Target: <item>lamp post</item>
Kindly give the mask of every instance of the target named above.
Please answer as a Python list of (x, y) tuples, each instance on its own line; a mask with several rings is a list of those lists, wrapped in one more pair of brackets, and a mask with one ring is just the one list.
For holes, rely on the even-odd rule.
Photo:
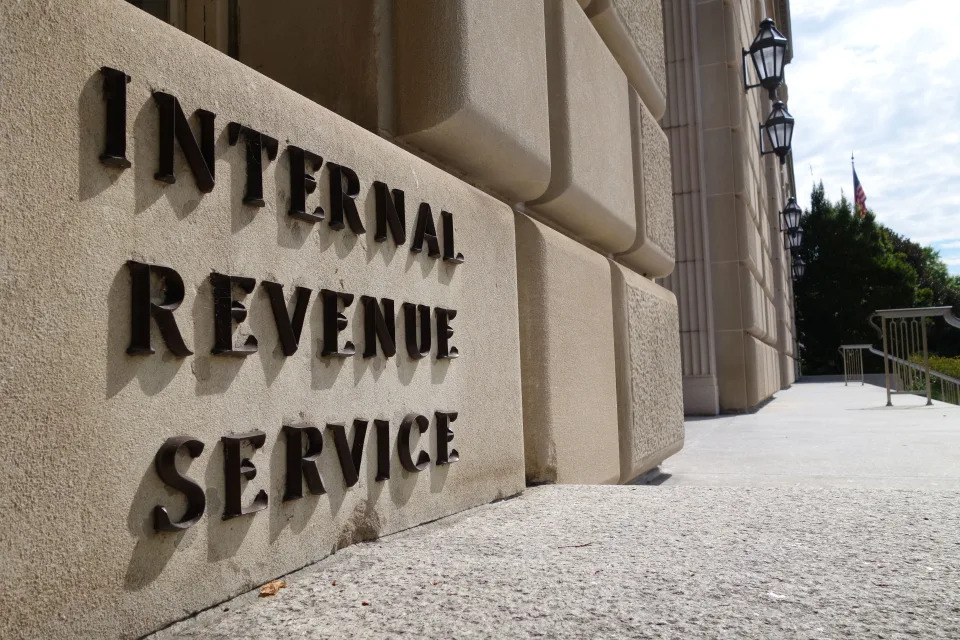
[(802, 259), (798, 257), (794, 257), (792, 267), (792, 273), (795, 280), (803, 277), (805, 270), (805, 264)]
[[(777, 90), (784, 80), (784, 69), (788, 40), (776, 27), (774, 21), (768, 18), (763, 20), (760, 24), (758, 33), (750, 46), (749, 50), (742, 50), (742, 63), (745, 93), (751, 88), (762, 87), (768, 90), (771, 100), (777, 100)], [(747, 60), (749, 56), (758, 80), (757, 84), (749, 84), (747, 77)]]
[(802, 242), (803, 231), (802, 228), (797, 228), (793, 229), (788, 229), (784, 248), (793, 251), (799, 249)]
[(799, 228), (802, 215), (802, 210), (799, 206), (795, 197), (790, 197), (784, 209), (781, 213), (780, 228), (781, 231), (795, 229)]
[(781, 164), (785, 164), (787, 155), (791, 150), (794, 127), (794, 119), (787, 109), (785, 104), (780, 101), (776, 101), (770, 114), (765, 122), (759, 126), (761, 155), (766, 155), (772, 153), (776, 154), (780, 159)]
[(802, 242), (803, 232), (801, 226), (801, 221), (803, 212), (797, 202), (795, 197), (790, 197), (784, 209), (780, 215), (780, 230), (786, 232), (786, 237), (784, 241), (784, 248), (793, 251), (798, 250)]

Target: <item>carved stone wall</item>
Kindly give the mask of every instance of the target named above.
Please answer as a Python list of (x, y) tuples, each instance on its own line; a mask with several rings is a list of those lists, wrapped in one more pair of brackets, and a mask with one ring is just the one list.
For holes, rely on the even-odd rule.
[(0, 2), (0, 130), (5, 170), (0, 178), (0, 301), (8, 310), (0, 337), (0, 417), (6, 426), (0, 460), (1, 548), (8, 550), (0, 577), (0, 637), (137, 637), (321, 558), (336, 549), (519, 493), (528, 482), (629, 482), (683, 446), (680, 348), (703, 350), (671, 293), (654, 282), (691, 251), (674, 223), (670, 137), (660, 126), (668, 84), (659, 1), (578, 0), (236, 0), (172, 1), (160, 20), (122, 0), (66, 2)]
[(790, 267), (779, 228), (779, 213), (793, 190), (792, 162), (782, 166), (773, 156), (760, 156), (757, 126), (765, 120), (771, 106), (766, 93), (756, 89), (744, 93), (740, 51), (750, 45), (761, 18), (768, 16), (789, 27), (783, 3), (733, 2), (722, 0), (664, 0), (668, 82), (668, 107), (663, 126), (670, 135), (674, 166), (674, 192), (677, 226), (677, 271), (664, 283), (677, 294), (680, 310), (686, 412), (709, 413), (748, 410), (792, 382), (794, 348)]

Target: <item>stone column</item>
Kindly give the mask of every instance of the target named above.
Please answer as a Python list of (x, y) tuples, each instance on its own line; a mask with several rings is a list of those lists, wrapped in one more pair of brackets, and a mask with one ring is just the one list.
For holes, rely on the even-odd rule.
[(679, 307), (684, 409), (686, 414), (713, 415), (719, 412), (710, 265), (709, 229), (705, 196), (703, 191), (702, 122), (699, 71), (697, 63), (696, 14), (691, 0), (664, 0), (663, 6), (668, 84), (667, 110), (661, 123), (669, 138), (673, 163), (673, 197), (676, 231), (676, 268), (673, 274), (663, 279), (663, 285), (675, 293)]

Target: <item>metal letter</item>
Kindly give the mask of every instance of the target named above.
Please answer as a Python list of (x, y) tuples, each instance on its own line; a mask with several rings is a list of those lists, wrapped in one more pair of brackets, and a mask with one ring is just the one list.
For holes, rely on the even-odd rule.
[[(321, 495), (325, 493), (325, 489), (322, 483), (317, 463), (323, 448), (323, 439), (321, 430), (312, 426), (295, 426), (283, 425), (282, 430), (286, 439), (286, 480), (283, 501), (303, 498), (302, 478), (305, 478), (310, 492), (315, 495)], [(304, 434), (307, 438), (306, 451), (303, 451), (302, 442)]]
[(103, 153), (99, 157), (100, 161), (106, 165), (119, 168), (126, 168), (132, 165), (126, 157), (126, 86), (131, 80), (130, 76), (119, 70), (104, 66), (100, 70), (103, 80), (103, 97), (106, 102), (105, 133), (105, 144)]
[[(428, 355), (431, 347), (430, 307), (425, 305), (416, 305), (412, 303), (403, 303), (406, 344), (408, 355), (414, 359), (419, 359)], [(418, 314), (419, 316), (419, 342), (417, 336)]]
[(233, 323), (241, 324), (247, 318), (247, 310), (243, 304), (233, 299), (232, 289), (234, 284), (246, 293), (252, 293), (255, 283), (255, 279), (247, 277), (226, 275), (213, 272), (210, 277), (213, 286), (214, 334), (214, 345), (212, 349), (212, 354), (244, 357), (257, 352), (258, 342), (255, 336), (249, 335), (242, 346), (235, 347), (233, 341)]
[(443, 260), (456, 264), (464, 263), (464, 257), (462, 253), (456, 252), (452, 214), (446, 211), (441, 211), (442, 218), (443, 238)]
[(390, 479), (390, 452), (389, 429), (389, 421), (375, 418), (374, 424), (377, 434), (377, 446), (378, 458), (377, 474), (375, 480), (379, 482)]
[(362, 458), (363, 448), (368, 421), (360, 419), (354, 419), (354, 435), (352, 447), (348, 444), (344, 424), (327, 424), (327, 428), (333, 432), (335, 445), (346, 487), (357, 485)]
[(379, 340), (384, 355), (389, 358), (396, 354), (395, 337), (395, 327), (394, 304), (393, 300), (386, 298), (382, 299), (383, 311), (374, 296), (361, 296), (361, 302), (364, 307), (364, 358), (375, 357), (377, 353), (377, 340)]
[(424, 202), (419, 207), (415, 228), (413, 241), (410, 250), (416, 253), (422, 252), (424, 239), (428, 246), (428, 255), (431, 257), (439, 257), (441, 254), (435, 226), (430, 205)]
[(352, 230), (356, 235), (365, 232), (355, 201), (360, 192), (360, 183), (357, 174), (351, 169), (345, 166), (328, 162), (330, 186), (330, 197), (331, 209), (329, 225), (334, 229), (344, 229), (344, 217)]
[(174, 138), (178, 141), (192, 172), (198, 188), (205, 193), (212, 191), (215, 182), (214, 177), (215, 164), (214, 151), (214, 113), (199, 108), (195, 113), (200, 122), (200, 142), (198, 143), (191, 130), (185, 115), (176, 97), (162, 92), (152, 92), (159, 111), (159, 169), (154, 178), (171, 185), (177, 181), (174, 172)]
[(291, 192), (291, 203), (289, 215), (307, 222), (316, 222), (324, 220), (324, 210), (319, 206), (315, 207), (313, 213), (306, 212), (306, 197), (317, 189), (316, 179), (311, 175), (307, 173), (307, 161), (313, 171), (319, 170), (323, 163), (323, 157), (295, 146), (289, 144), (288, 149), (290, 168)]
[(456, 317), (457, 313), (454, 309), (446, 309), (437, 307), (436, 311), (437, 334), (438, 348), (437, 359), (453, 359), (459, 357), (459, 352), (457, 348), (449, 345), (449, 338), (453, 337), (454, 331), (448, 324)]
[(176, 467), (176, 455), (181, 448), (185, 448), (191, 458), (199, 458), (204, 448), (203, 443), (188, 436), (178, 436), (167, 439), (155, 455), (155, 469), (157, 474), (166, 485), (183, 493), (187, 501), (187, 508), (182, 518), (177, 521), (171, 520), (165, 507), (158, 505), (154, 507), (154, 530), (172, 532), (185, 530), (197, 523), (204, 513), (206, 502), (203, 488), (179, 472)]
[[(176, 271), (168, 267), (132, 261), (126, 261), (131, 275), (131, 339), (126, 353), (133, 355), (154, 354), (150, 337), (150, 318), (153, 317), (169, 350), (178, 357), (184, 357), (193, 353), (185, 345), (172, 313), (182, 304), (185, 293), (183, 280)], [(163, 298), (159, 303), (152, 302), (152, 291), (151, 274), (160, 281)]]
[(307, 308), (312, 292), (309, 288), (295, 286), (294, 303), (294, 310), (292, 318), (288, 315), (285, 301), (283, 295), (283, 285), (269, 281), (262, 281), (261, 285), (267, 290), (279, 336), (281, 347), (285, 356), (293, 355), (297, 351)]
[(401, 463), (404, 469), (411, 473), (415, 473), (421, 471), (426, 468), (430, 460), (429, 454), (425, 451), (421, 450), (418, 455), (417, 462), (413, 461), (412, 454), (410, 447), (410, 432), (415, 423), (421, 435), (428, 429), (429, 423), (428, 419), (424, 416), (416, 414), (410, 414), (405, 417), (400, 426), (398, 436), (398, 451)]
[(266, 436), (264, 432), (256, 430), (247, 433), (225, 436), (221, 437), (224, 451), (224, 483), (225, 503), (223, 516), (224, 520), (243, 515), (251, 514), (264, 509), (268, 506), (268, 496), (265, 490), (260, 490), (249, 507), (244, 508), (241, 503), (242, 491), (242, 479), (252, 480), (256, 476), (257, 472), (255, 465), (247, 458), (242, 458), (240, 451), (242, 442), (249, 442), (254, 449), (260, 448), (265, 442)]
[(320, 291), (323, 304), (323, 345), (321, 356), (347, 357), (355, 355), (355, 345), (350, 341), (346, 342), (342, 350), (338, 348), (339, 338), (339, 333), (347, 327), (348, 321), (339, 308), (339, 303), (342, 299), (345, 308), (351, 305), (354, 298), (353, 294), (338, 292), (326, 289)]
[(265, 205), (263, 197), (262, 164), (262, 152), (265, 148), (269, 160), (275, 159), (278, 152), (278, 143), (277, 139), (235, 122), (229, 122), (228, 127), (228, 141), (231, 146), (236, 145), (242, 135), (245, 141), (246, 153), (246, 188), (243, 200), (245, 204), (261, 207)]
[(458, 416), (458, 412), (446, 412), (436, 411), (435, 414), (437, 422), (437, 454), (436, 465), (443, 465), (450, 464), (459, 461), (459, 454), (456, 449), (448, 448), (448, 444), (453, 441), (454, 434), (449, 424), (456, 420)]
[(392, 190), (393, 198), (391, 198), (391, 191), (385, 183), (376, 180), (374, 184), (376, 204), (376, 224), (375, 241), (382, 242), (387, 240), (387, 227), (389, 226), (396, 245), (403, 245), (406, 239), (405, 220), (404, 191), (397, 189)]

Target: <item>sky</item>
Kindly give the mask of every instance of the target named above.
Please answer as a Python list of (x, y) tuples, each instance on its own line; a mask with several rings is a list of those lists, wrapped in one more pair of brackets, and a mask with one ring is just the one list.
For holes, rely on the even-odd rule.
[(791, 0), (793, 60), (786, 68), (790, 112), (796, 119), (793, 147), (798, 201), (806, 210), (813, 182), (822, 180), (828, 197), (837, 201), (842, 193), (853, 200), (851, 153), (855, 154), (857, 174), (867, 196), (867, 205), (881, 223), (919, 243), (936, 247), (953, 275), (960, 275), (960, 0)]

